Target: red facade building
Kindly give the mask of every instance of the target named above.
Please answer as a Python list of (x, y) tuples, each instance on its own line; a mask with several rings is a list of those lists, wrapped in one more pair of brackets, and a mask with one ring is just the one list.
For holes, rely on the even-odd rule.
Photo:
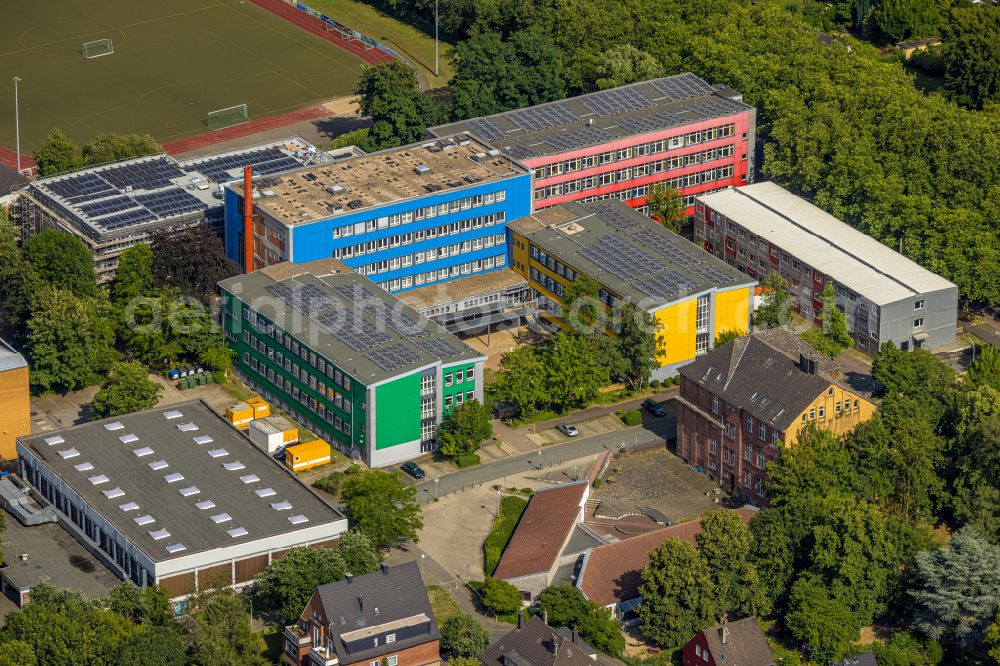
[(677, 190), (684, 197), (690, 216), (697, 195), (752, 182), (756, 109), (743, 103), (741, 94), (723, 85), (711, 85), (691, 73), (671, 77), (647, 81), (487, 117), (431, 128), (428, 133), (436, 137), (468, 131), (533, 172), (534, 210), (567, 202), (616, 198), (644, 212), (649, 189), (658, 182)]

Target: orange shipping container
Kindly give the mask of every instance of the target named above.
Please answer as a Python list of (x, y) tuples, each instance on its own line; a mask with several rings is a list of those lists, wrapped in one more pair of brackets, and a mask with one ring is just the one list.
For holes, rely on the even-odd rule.
[(285, 464), (294, 471), (299, 471), (327, 464), (331, 461), (331, 446), (323, 440), (315, 440), (310, 442), (287, 447), (285, 451)]

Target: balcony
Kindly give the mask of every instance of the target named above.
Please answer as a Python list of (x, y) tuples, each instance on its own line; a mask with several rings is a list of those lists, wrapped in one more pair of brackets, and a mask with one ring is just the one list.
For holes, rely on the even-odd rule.
[(311, 635), (300, 626), (296, 624), (297, 625), (289, 625), (284, 627), (283, 635), (286, 640), (291, 642), (297, 647), (301, 647), (311, 645)]
[(328, 650), (326, 646), (315, 646), (308, 656), (309, 663), (318, 666), (337, 666), (339, 661), (336, 655), (332, 650)]

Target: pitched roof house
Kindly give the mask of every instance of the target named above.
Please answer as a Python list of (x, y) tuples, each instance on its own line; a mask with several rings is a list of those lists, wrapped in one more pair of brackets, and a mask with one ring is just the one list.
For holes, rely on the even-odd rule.
[(391, 666), (422, 666), (440, 663), (439, 639), (440, 635), (417, 563), (410, 562), (397, 566), (383, 565), (380, 570), (361, 576), (349, 576), (343, 580), (316, 588), (296, 624), (284, 627), (283, 663), (292, 666)]
[(523, 613), (519, 615), (517, 627), (490, 646), (479, 655), (480, 662), (486, 666), (593, 666), (596, 660), (597, 652), (573, 632), (564, 628), (556, 629), (551, 627), (541, 618), (535, 616), (525, 619)]
[(698, 633), (682, 649), (683, 661), (683, 666), (774, 666), (775, 662), (765, 637), (758, 624), (756, 618), (752, 617), (733, 622), (726, 622)]

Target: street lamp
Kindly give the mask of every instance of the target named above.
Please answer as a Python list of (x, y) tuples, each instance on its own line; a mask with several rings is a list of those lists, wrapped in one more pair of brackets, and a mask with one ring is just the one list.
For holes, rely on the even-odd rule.
[(16, 165), (18, 174), (21, 175), (21, 156), (20, 145), (19, 122), (19, 107), (18, 84), (21, 80), (21, 78), (17, 76), (13, 77), (15, 97), (15, 120), (16, 142)]
[(439, 44), (438, 37), (439, 15), (438, 8), (439, 0), (435, 0), (435, 76), (439, 76)]
[(435, 493), (434, 497), (437, 502), (439, 496), (438, 493), (439, 487), (439, 483), (440, 479), (435, 477), (434, 482)]

